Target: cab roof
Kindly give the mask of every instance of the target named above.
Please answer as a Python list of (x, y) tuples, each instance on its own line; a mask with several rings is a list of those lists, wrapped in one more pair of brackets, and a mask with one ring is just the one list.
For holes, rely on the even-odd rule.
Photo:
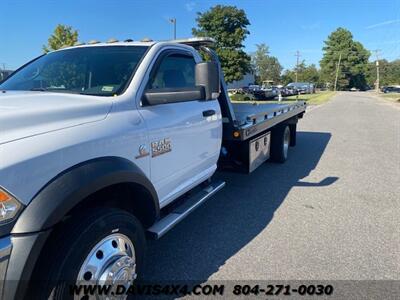
[(184, 44), (190, 46), (197, 49), (203, 46), (211, 47), (215, 44), (215, 40), (211, 38), (207, 37), (196, 37), (192, 38), (171, 40), (158, 41), (154, 41), (150, 39), (144, 39), (140, 41), (126, 40), (125, 41), (109, 40), (108, 42), (90, 41), (88, 43), (84, 43), (78, 44), (74, 46), (62, 48), (54, 51), (61, 51), (67, 49), (79, 48), (86, 47), (111, 46), (152, 46), (159, 43), (172, 44), (176, 43), (179, 44)]

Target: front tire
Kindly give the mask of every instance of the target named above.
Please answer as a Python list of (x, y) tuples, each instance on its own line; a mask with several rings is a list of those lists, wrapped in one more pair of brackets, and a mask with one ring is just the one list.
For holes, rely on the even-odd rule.
[(132, 215), (122, 210), (110, 208), (99, 208), (88, 214), (82, 214), (72, 218), (61, 228), (56, 232), (45, 251), (33, 276), (33, 280), (41, 279), (40, 289), (33, 287), (34, 293), (37, 299), (79, 299), (83, 296), (71, 295), (70, 286), (76, 284), (115, 284), (130, 285), (144, 267), (145, 245), (145, 236), (141, 223)]

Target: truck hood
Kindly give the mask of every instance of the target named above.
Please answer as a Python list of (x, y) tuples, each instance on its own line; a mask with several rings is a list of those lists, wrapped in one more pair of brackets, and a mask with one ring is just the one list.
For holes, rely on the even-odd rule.
[(9, 142), (31, 136), (79, 125), (104, 119), (112, 107), (112, 98), (60, 93), (13, 91), (8, 91), (4, 93), (0, 92), (0, 144)]

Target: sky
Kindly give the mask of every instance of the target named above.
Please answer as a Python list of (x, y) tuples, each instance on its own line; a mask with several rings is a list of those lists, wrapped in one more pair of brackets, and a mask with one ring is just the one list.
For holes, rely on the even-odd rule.
[(145, 1), (121, 0), (116, 1), (106, 0), (59, 0), (55, 1), (45, 0), (0, 0), (0, 68), (15, 69), (42, 53), (42, 48), (58, 23), (69, 25), (78, 30), (80, 41), (98, 40), (103, 41), (113, 38), (123, 40), (129, 38), (136, 40), (148, 37), (154, 40), (164, 40), (173, 38), (173, 25), (167, 21), (171, 18), (177, 18), (177, 38), (191, 37), (191, 29), (196, 26), (197, 12), (203, 12), (216, 4), (233, 5), (245, 10), (251, 24), (248, 28), (250, 32), (244, 43), (247, 53), (255, 52), (256, 44), (265, 43), (270, 47), (270, 54), (276, 56), (285, 69), (291, 69), (296, 63), (295, 51), (300, 51), (300, 60), (304, 59), (306, 64), (318, 64), (322, 56), (322, 48), (328, 35), (338, 27), (345, 27), (352, 32), (355, 40), (359, 41), (369, 50), (380, 49), (379, 58), (384, 58), (389, 60), (400, 59), (400, 0), (263, 0), (207, 1), (193, 0), (149, 0)]

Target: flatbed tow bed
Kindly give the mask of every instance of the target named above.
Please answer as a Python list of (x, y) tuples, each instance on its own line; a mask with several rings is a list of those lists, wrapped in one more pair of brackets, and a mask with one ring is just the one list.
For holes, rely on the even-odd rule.
[[(306, 103), (302, 101), (298, 101), (290, 104), (282, 104), (268, 103), (264, 104), (238, 103), (232, 103), (227, 96), (223, 101), (229, 107), (232, 114), (230, 117), (224, 117), (224, 110), (222, 109), (224, 126), (222, 151), (218, 166), (220, 170), (234, 171), (244, 173), (250, 173), (264, 162), (270, 158), (270, 149), (272, 136), (285, 126), (289, 126), (290, 130), (290, 146), (295, 146), (296, 142), (296, 130), (298, 119), (303, 117), (306, 109)], [(222, 96), (228, 94), (221, 91)], [(222, 108), (221, 100), (220, 96), (220, 103)]]
[(303, 117), (306, 109), (306, 104), (303, 100), (292, 103), (279, 104), (275, 103), (256, 104), (244, 103), (232, 103), (229, 97), (223, 73), (218, 56), (215, 51), (210, 48), (214, 45), (215, 41), (209, 38), (197, 38), (195, 39), (183, 40), (180, 42), (189, 45), (200, 51), (205, 52), (218, 67), (220, 82), (220, 93), (218, 99), (221, 109), (223, 120), (223, 139), (222, 143), (221, 154), (218, 165), (220, 170), (237, 171), (247, 173), (251, 172), (265, 161), (270, 158), (271, 135), (278, 132), (280, 126), (289, 126), (290, 130), (290, 146), (295, 146), (296, 142), (296, 126), (298, 119)]
[(298, 102), (287, 104), (278, 104), (272, 103), (268, 104), (232, 103), (233, 108), (236, 118), (239, 123), (238, 130), (240, 134), (240, 139), (245, 140), (258, 134), (259, 133), (271, 128), (283, 121), (296, 116), (301, 115), (305, 112), (306, 106), (305, 102), (301, 101), (296, 101)]

